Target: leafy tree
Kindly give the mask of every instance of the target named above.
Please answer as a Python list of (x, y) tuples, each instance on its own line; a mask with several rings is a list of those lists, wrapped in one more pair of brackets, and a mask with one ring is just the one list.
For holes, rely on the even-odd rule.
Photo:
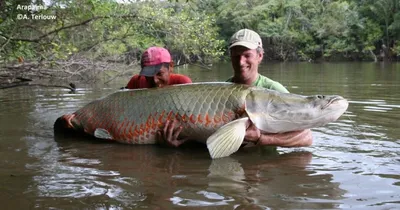
[[(263, 40), (267, 59), (287, 61), (288, 60), (349, 59), (354, 60), (386, 58), (394, 58), (400, 54), (400, 0), (249, 0), (245, 1), (223, 0), (144, 1), (132, 0), (123, 4), (113, 0), (53, 0), (44, 10), (18, 10), (16, 5), (30, 5), (33, 1), (38, 6), (45, 1), (21, 0), (6, 0), (1, 2), (0, 7), (3, 11), (0, 15), (0, 58), (3, 63), (21, 61), (53, 62), (86, 59), (96, 62), (100, 61), (119, 62), (127, 64), (135, 63), (144, 49), (153, 45), (164, 46), (171, 51), (178, 62), (214, 62), (221, 58), (226, 50), (230, 36), (236, 31), (243, 28), (249, 28), (259, 32)], [(33, 15), (55, 15), (57, 19), (43, 20), (21, 19), (21, 15)]]
[(366, 19), (370, 26), (372, 25), (374, 27), (373, 31), (378, 31), (377, 27), (382, 34), (378, 41), (375, 42), (375, 45), (380, 51), (384, 56), (388, 56), (399, 55), (400, 51), (398, 51), (398, 41), (396, 41), (400, 39), (400, 0), (353, 0), (359, 7), (359, 12), (362, 17)]
[[(133, 51), (139, 52), (152, 45), (160, 45), (165, 46), (177, 53), (183, 55), (188, 61), (194, 58), (209, 62), (222, 54), (221, 46), (224, 42), (218, 39), (218, 29), (215, 25), (215, 18), (207, 15), (200, 11), (190, 11), (187, 4), (160, 1), (154, 2), (133, 2), (129, 4), (120, 4), (114, 1), (82, 0), (71, 1), (63, 0), (56, 0), (45, 10), (35, 11), (36, 14), (56, 15), (56, 19), (51, 21), (19, 20), (16, 16), (8, 15), (4, 21), (0, 23), (2, 42), (1, 41), (3, 59), (12, 60), (17, 56), (22, 56), (26, 59), (33, 60), (47, 60), (68, 59), (74, 56), (86, 56), (92, 59), (103, 58), (111, 56), (120, 57)], [(14, 14), (16, 5), (6, 1), (10, 14)], [(26, 1), (22, 5), (29, 5), (31, 1)]]

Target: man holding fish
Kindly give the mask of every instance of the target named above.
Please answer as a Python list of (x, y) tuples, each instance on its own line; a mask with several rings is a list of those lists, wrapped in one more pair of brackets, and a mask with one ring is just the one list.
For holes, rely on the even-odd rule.
[[(254, 31), (247, 29), (243, 29), (236, 32), (231, 38), (229, 46), (232, 66), (234, 70), (234, 76), (228, 79), (228, 82), (257, 86), (282, 92), (287, 93), (289, 92), (283, 85), (264, 76), (258, 73), (258, 67), (262, 60), (264, 52), (260, 36)], [(293, 147), (310, 146), (312, 143), (312, 137), (311, 130), (309, 129), (278, 134), (272, 134), (262, 133), (252, 123), (248, 128), (246, 134), (245, 139), (260, 145), (282, 146), (289, 147)]]
[[(229, 47), (232, 66), (234, 70), (234, 75), (226, 81), (229, 82), (257, 86), (285, 93), (289, 92), (285, 87), (278, 82), (272, 80), (258, 73), (258, 67), (263, 58), (264, 52), (260, 36), (254, 31), (247, 29), (243, 29), (238, 31), (231, 37)], [(151, 47), (142, 55), (142, 69), (140, 75), (135, 75), (128, 83), (127, 88), (132, 89), (154, 87), (163, 87), (167, 85), (191, 83), (191, 79), (183, 75), (176, 75), (172, 74), (173, 63), (170, 55), (166, 49), (157, 47)], [(295, 147), (308, 146), (312, 144), (312, 134), (310, 129), (275, 134), (269, 133), (263, 133), (252, 123), (248, 123), (245, 138), (246, 141), (259, 145), (264, 145), (288, 147)], [(169, 121), (168, 119), (163, 129), (157, 132), (157, 139), (159, 143), (177, 147), (187, 141), (187, 138), (177, 139), (183, 128), (184, 127), (178, 126), (179, 122), (175, 120)], [(168, 65), (168, 60), (171, 63)]]
[(211, 158), (219, 158), (228, 156), (236, 152), (245, 142), (254, 142), (260, 145), (285, 146), (290, 147), (307, 146), (312, 143), (310, 128), (319, 127), (336, 120), (345, 112), (348, 106), (348, 101), (341, 96), (333, 95), (319, 95), (307, 96), (282, 92), (270, 89), (284, 89), (280, 84), (258, 74), (258, 68), (263, 56), (261, 48), (261, 41), (258, 34), (244, 30), (237, 34), (231, 39), (230, 48), (234, 75), (230, 80), (236, 83), (208, 82), (190, 84), (168, 85), (163, 88), (144, 88), (133, 90), (117, 91), (107, 96), (93, 101), (71, 114), (64, 115), (58, 118), (54, 125), (55, 134), (68, 134), (75, 131), (100, 139), (129, 144), (154, 144), (161, 139), (174, 146), (178, 146), (188, 139), (207, 144)]

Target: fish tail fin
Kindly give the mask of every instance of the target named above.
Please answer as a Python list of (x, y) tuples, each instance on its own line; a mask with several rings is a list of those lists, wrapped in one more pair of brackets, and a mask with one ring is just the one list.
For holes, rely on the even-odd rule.
[(207, 139), (207, 147), (209, 151), (211, 158), (219, 158), (228, 156), (237, 151), (240, 147), (244, 140), (245, 135), (247, 127), (247, 121), (250, 119), (247, 117), (245, 118), (241, 118), (231, 122), (223, 126), (219, 129)]

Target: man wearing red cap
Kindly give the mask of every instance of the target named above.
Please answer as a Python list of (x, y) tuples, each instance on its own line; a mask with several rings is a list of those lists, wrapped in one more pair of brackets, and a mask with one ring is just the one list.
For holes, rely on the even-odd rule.
[(174, 65), (169, 52), (165, 48), (159, 47), (150, 47), (142, 54), (141, 63), (141, 70), (139, 74), (133, 76), (127, 84), (126, 88), (131, 89), (147, 88), (160, 87), (164, 87), (168, 85), (181, 84), (192, 83), (191, 79), (185, 75), (177, 74), (172, 73)]

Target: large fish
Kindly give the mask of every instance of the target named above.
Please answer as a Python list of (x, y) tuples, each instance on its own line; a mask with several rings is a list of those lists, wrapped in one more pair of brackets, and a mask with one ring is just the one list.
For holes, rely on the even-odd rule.
[(167, 120), (179, 120), (183, 129), (180, 136), (206, 143), (212, 158), (226, 157), (237, 151), (243, 142), (246, 130), (250, 121), (260, 130), (270, 133), (280, 133), (318, 127), (338, 119), (346, 110), (349, 102), (340, 96), (333, 95), (329, 96), (318, 95), (312, 96), (305, 96), (287, 93), (283, 93), (258, 87), (229, 83), (192, 83), (194, 84), (176, 85), (162, 88), (127, 90), (116, 92), (88, 104), (74, 113), (60, 117), (54, 125), (55, 131), (62, 129), (71, 129), (81, 131), (97, 138), (114, 140), (118, 142), (130, 144), (154, 144), (156, 140), (156, 131), (163, 127)]

